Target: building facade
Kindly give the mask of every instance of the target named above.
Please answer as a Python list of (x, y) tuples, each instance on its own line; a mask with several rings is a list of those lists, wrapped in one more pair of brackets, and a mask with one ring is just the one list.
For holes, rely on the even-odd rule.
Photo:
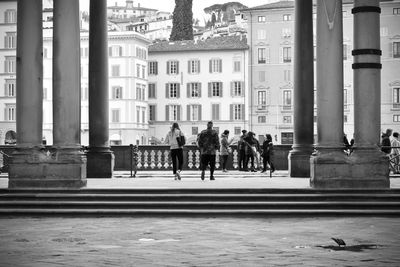
[[(251, 114), (249, 120), (249, 128), (257, 133), (271, 133), (277, 143), (286, 144), (293, 144), (293, 61), (294, 39), (294, 1), (281, 1), (280, 2), (253, 7), (242, 11), (247, 21), (247, 27), (250, 61), (249, 69), (250, 97)], [(399, 80), (400, 59), (399, 54), (400, 30), (400, 16), (399, 12), (400, 1), (381, 1), (380, 6), (382, 11), (380, 16), (381, 22), (382, 76), (381, 82), (382, 90), (381, 95), (382, 103), (382, 131), (387, 128), (400, 129)], [(343, 1), (343, 55), (344, 85), (343, 92), (344, 102), (343, 106), (344, 112), (344, 130), (349, 139), (353, 137), (354, 129), (354, 115), (353, 75), (352, 68), (353, 58), (351, 53), (353, 44), (353, 16), (351, 10), (353, 6), (353, 1)], [(314, 63), (316, 58), (316, 11), (314, 5)], [(314, 128), (315, 143), (317, 139), (316, 124)], [(315, 68), (314, 75), (319, 70)]]
[(209, 39), (202, 41), (190, 41), (160, 42), (149, 46), (149, 118), (150, 122), (149, 131), (150, 137), (159, 140), (163, 140), (169, 130), (172, 123), (177, 121), (188, 138), (190, 143), (195, 142), (198, 133), (205, 129), (207, 121), (213, 120), (215, 129), (221, 132), (226, 129), (230, 131), (231, 136), (237, 136), (241, 134), (241, 130), (248, 129), (248, 118), (249, 114), (248, 105), (248, 67), (248, 48), (245, 38), (238, 36), (228, 36)]

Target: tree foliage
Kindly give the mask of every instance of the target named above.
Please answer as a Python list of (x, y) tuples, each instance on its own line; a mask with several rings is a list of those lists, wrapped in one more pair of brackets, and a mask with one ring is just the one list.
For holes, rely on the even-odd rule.
[(193, 40), (193, 23), (192, 0), (175, 0), (175, 7), (173, 13), (173, 27), (171, 32), (170, 39), (172, 41), (189, 40)]

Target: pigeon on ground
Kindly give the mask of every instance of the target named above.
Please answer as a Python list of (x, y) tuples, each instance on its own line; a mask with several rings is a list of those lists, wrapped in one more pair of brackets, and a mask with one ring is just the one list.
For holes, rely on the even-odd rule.
[(331, 239), (337, 243), (340, 247), (342, 246), (346, 246), (346, 244), (343, 239), (331, 237)]

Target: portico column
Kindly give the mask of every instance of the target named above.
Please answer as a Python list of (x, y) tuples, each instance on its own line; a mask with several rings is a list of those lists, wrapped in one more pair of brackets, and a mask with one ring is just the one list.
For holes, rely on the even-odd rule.
[(38, 177), (42, 177), (42, 173), (40, 165), (40, 158), (42, 146), (42, 114), (43, 84), (43, 64), (42, 57), (43, 45), (42, 22), (42, 0), (18, 0), (17, 25), (17, 47), (16, 70), (17, 75), (16, 83), (18, 91), (16, 98), (16, 118), (17, 140), (16, 152), (13, 155), (12, 160), (9, 166), (9, 188), (34, 186), (34, 179)]
[(311, 158), (311, 186), (319, 188), (342, 187), (346, 186), (344, 180), (349, 175), (349, 166), (347, 163), (347, 157), (343, 150), (343, 116), (344, 112), (343, 108), (344, 104), (343, 99), (343, 43), (342, 8), (342, 0), (317, 0), (317, 108), (317, 127), (318, 135), (317, 150)]
[(387, 188), (390, 186), (388, 157), (383, 153), (379, 149), (381, 126), (381, 66), (380, 59), (381, 55), (380, 44), (380, 9), (378, 0), (355, 0), (352, 11), (354, 18), (354, 49), (352, 53), (354, 57), (353, 71), (354, 87), (354, 92), (355, 140), (355, 149), (352, 157), (355, 166), (354, 179), (363, 187), (382, 188)]
[(107, 26), (107, 0), (90, 0), (90, 7), (89, 46), (89, 150), (87, 154), (88, 160), (88, 169), (87, 176), (91, 178), (111, 178), (114, 165), (114, 156), (109, 145), (109, 126), (108, 83), (108, 49)]
[(51, 165), (54, 181), (61, 187), (80, 187), (86, 185), (86, 158), (83, 152), (81, 152), (80, 137), (80, 40), (79, 13), (79, 0), (54, 0), (53, 23), (53, 146), (55, 158)]
[(313, 119), (314, 108), (313, 63), (313, 22), (312, 13), (313, 11), (312, 0), (305, 0), (301, 1), (295, 1), (295, 32), (294, 55), (294, 144), (289, 154), (289, 173), (291, 177), (310, 177), (310, 157), (313, 151)]

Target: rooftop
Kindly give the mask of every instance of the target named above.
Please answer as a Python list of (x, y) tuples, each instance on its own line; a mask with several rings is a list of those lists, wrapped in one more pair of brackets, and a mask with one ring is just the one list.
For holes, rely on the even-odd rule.
[(195, 41), (191, 40), (168, 42), (167, 41), (155, 43), (149, 46), (148, 52), (166, 52), (189, 51), (198, 51), (221, 50), (245, 50), (249, 48), (247, 44), (246, 38), (241, 36), (225, 36), (223, 37), (216, 37), (202, 40)]

